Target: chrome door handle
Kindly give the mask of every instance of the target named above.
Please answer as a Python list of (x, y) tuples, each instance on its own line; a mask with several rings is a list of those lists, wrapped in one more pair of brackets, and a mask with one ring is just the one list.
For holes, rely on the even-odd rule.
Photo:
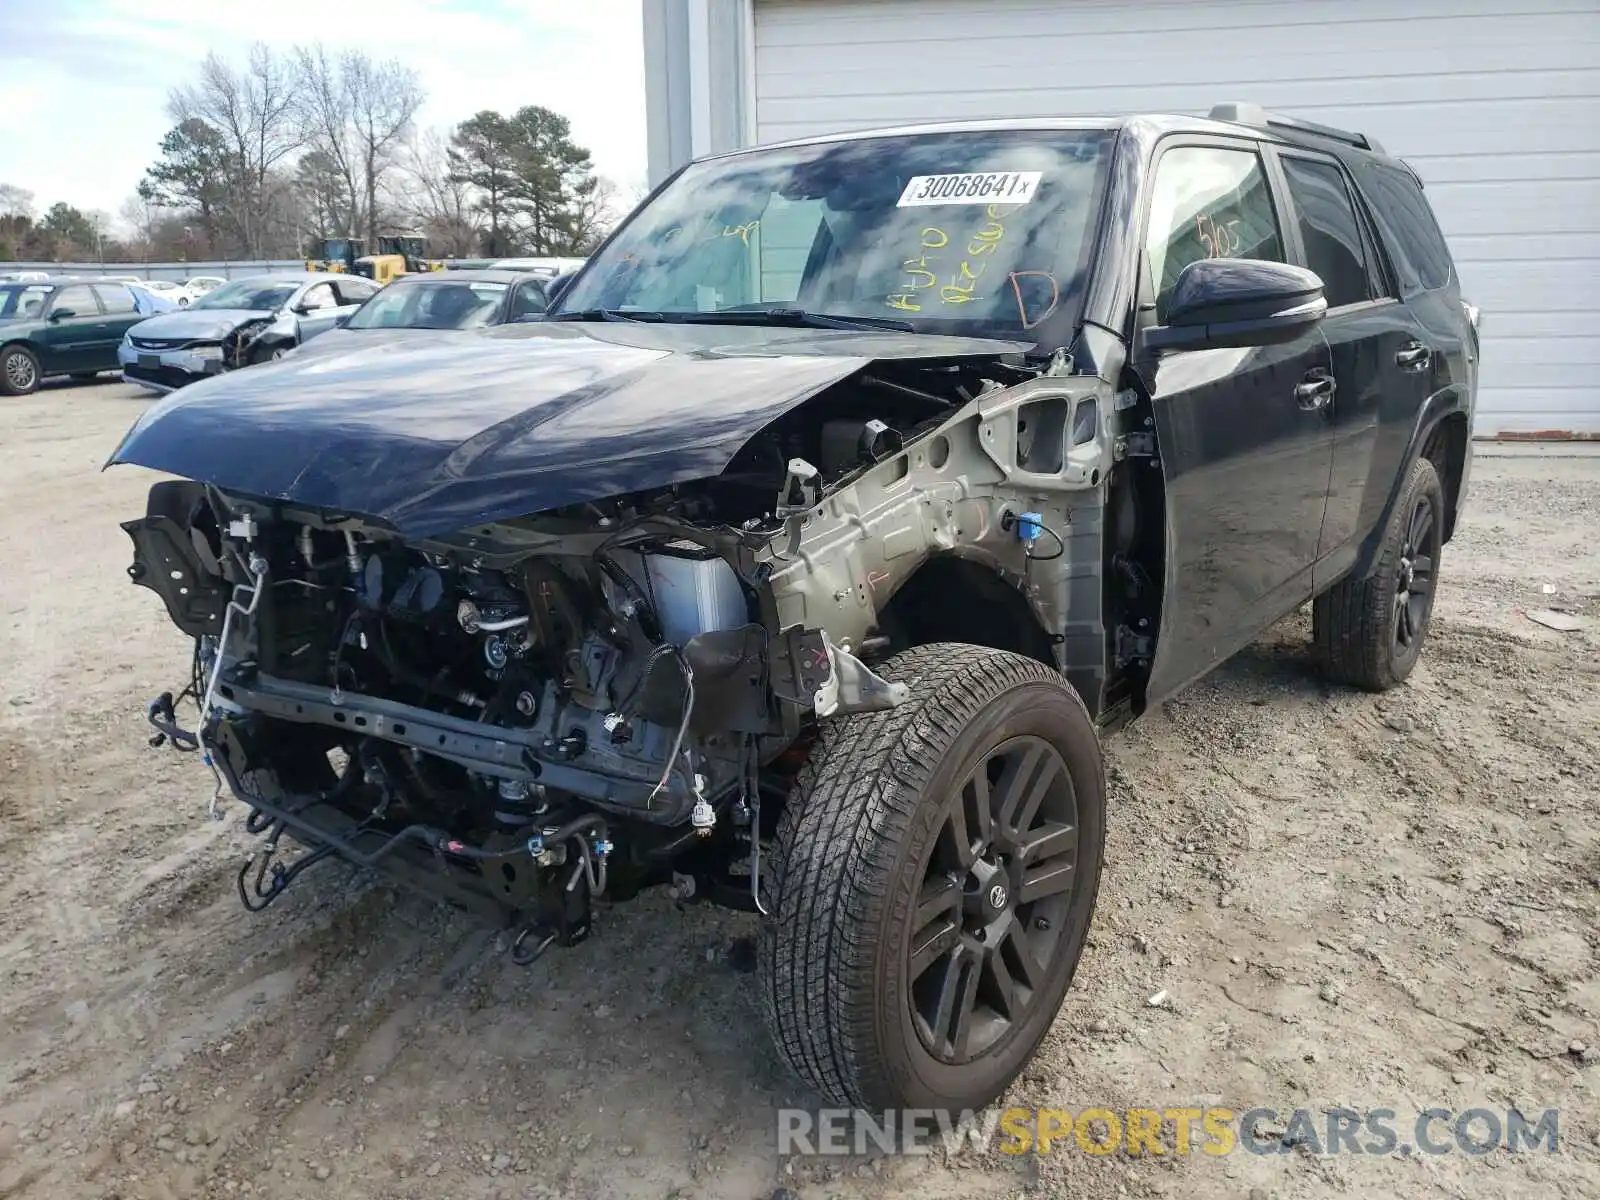
[(1295, 387), (1294, 392), (1298, 406), (1303, 410), (1314, 411), (1324, 408), (1332, 399), (1336, 390), (1336, 382), (1332, 375), (1321, 369), (1315, 369), (1307, 374), (1304, 381)]
[(1424, 344), (1413, 341), (1404, 346), (1396, 353), (1395, 360), (1397, 365), (1405, 369), (1415, 369), (1419, 370), (1425, 368), (1431, 360), (1431, 350)]

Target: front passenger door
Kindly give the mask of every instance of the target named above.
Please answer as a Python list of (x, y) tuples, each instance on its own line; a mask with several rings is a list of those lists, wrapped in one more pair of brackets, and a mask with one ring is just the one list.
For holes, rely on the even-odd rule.
[(84, 283), (61, 287), (53, 295), (45, 315), (47, 324), (37, 337), (41, 347), (41, 374), (60, 374), (85, 372), (103, 369), (97, 361), (96, 340), (104, 334), (98, 327), (102, 322), (100, 307), (90, 287)]
[(379, 291), (379, 287), (366, 279), (346, 277), (332, 284), (339, 302), (339, 316), (348, 316)]
[[(1332, 442), (1329, 423), (1322, 410), (1331, 375), (1329, 350), (1314, 328), (1291, 342), (1260, 347), (1183, 350), (1156, 355), (1135, 345), (1135, 361), (1150, 390), (1166, 490), (1168, 571), (1160, 632), (1147, 690), (1149, 702), (1170, 694), (1238, 650), (1266, 626), (1309, 598), (1329, 482)], [(1171, 293), (1183, 268), (1202, 258), (1241, 258), (1286, 262), (1285, 239), (1268, 177), (1254, 144), (1219, 140), (1167, 143), (1154, 167), (1144, 247), (1142, 324), (1163, 325)]]
[(532, 279), (517, 284), (510, 299), (507, 320), (514, 323), (526, 319), (535, 318), (542, 315), (548, 308), (548, 302), (543, 281)]
[(298, 343), (303, 343), (317, 334), (333, 326), (341, 310), (331, 283), (323, 282), (314, 285), (305, 292), (296, 307), (298, 322)]

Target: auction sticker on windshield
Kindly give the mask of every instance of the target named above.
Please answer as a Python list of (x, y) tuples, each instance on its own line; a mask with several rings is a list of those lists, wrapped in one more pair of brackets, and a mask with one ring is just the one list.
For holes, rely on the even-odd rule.
[(897, 203), (897, 207), (923, 206), (953, 204), (1015, 204), (1032, 201), (1042, 177), (1042, 171), (1025, 172), (987, 172), (915, 176), (910, 179)]

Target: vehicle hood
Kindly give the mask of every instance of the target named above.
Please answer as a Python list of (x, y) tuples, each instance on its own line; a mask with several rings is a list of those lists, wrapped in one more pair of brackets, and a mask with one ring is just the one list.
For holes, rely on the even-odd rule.
[(247, 322), (269, 318), (275, 314), (269, 310), (227, 309), (207, 309), (197, 310), (191, 307), (161, 314), (140, 323), (130, 331), (135, 337), (160, 339), (218, 340)]
[(446, 345), (481, 334), (482, 330), (441, 330), (394, 328), (372, 329), (349, 329), (335, 326), (307, 341), (291, 352), (297, 362), (313, 356), (325, 359), (344, 354), (347, 363), (356, 363), (373, 354), (387, 354), (397, 342), (412, 347), (430, 344)]
[(184, 388), (145, 410), (106, 464), (132, 463), (252, 496), (375, 518), (410, 536), (427, 536), (547, 509), (716, 475), (751, 437), (787, 410), (873, 361), (1021, 355), (1027, 343), (906, 334), (732, 326), (540, 322), (422, 340), (393, 339), (376, 348), (331, 355), (293, 354), (275, 364), (231, 372)]

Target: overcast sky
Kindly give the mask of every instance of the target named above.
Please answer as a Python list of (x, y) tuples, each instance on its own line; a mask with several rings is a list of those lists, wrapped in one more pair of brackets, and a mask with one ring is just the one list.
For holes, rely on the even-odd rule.
[(616, 180), (625, 196), (646, 180), (646, 145), (640, 0), (156, 0), (0, 0), (0, 181), (31, 190), (40, 211), (59, 200), (115, 215), (158, 152), (160, 139), (172, 124), (164, 107), (170, 87), (190, 81), (208, 50), (241, 63), (252, 40), (282, 48), (319, 39), (331, 50), (360, 47), (377, 59), (397, 58), (417, 70), (429, 97), (420, 119), (428, 126), (449, 126), (485, 108), (508, 112), (532, 102), (569, 116), (577, 142), (589, 149), (599, 172)]

